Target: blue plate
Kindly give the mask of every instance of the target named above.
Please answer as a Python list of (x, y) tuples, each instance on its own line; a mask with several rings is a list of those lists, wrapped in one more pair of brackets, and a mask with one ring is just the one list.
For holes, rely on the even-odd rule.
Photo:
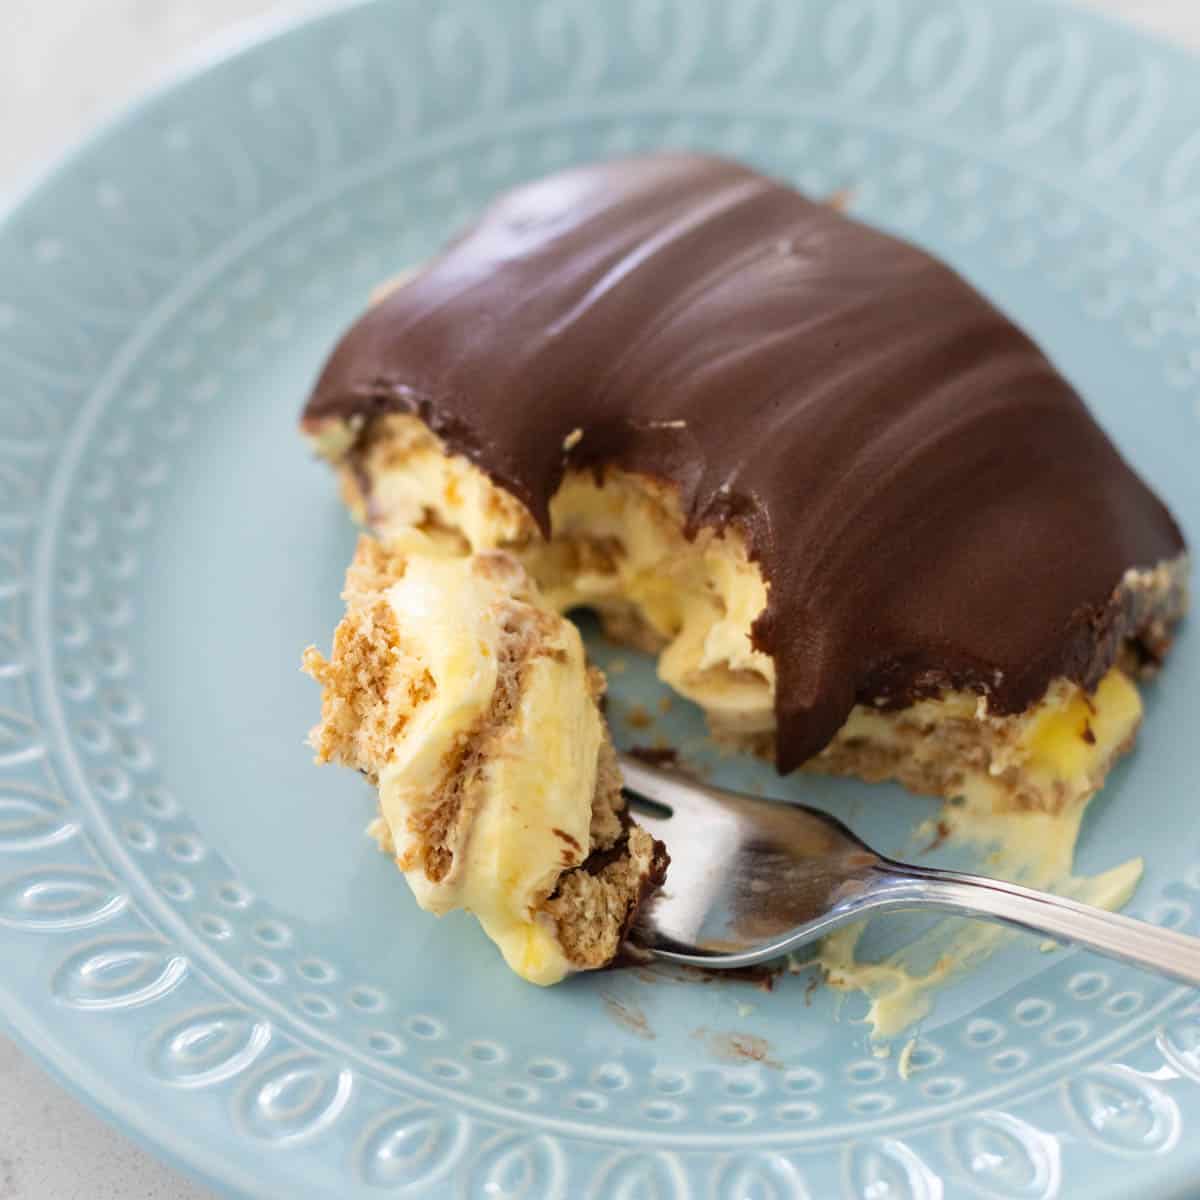
[[(1194, 60), (1073, 9), (1035, 1), (592, 0), (408, 2), (345, 6), (240, 49), (150, 97), (65, 160), (0, 223), (0, 1005), (14, 1032), (58, 1074), (131, 1133), (228, 1194), (251, 1196), (792, 1198), (1172, 1197), (1200, 1189), (1200, 1009), (1194, 993), (1081, 953), (1044, 954), (1023, 938), (941, 994), (905, 1078), (871, 1051), (859, 1005), (785, 975), (772, 991), (624, 971), (538, 991), (510, 975), (469, 918), (420, 915), (400, 878), (362, 833), (373, 799), (351, 773), (313, 769), (302, 740), (317, 711), (317, 690), (297, 672), (301, 648), (328, 640), (354, 535), (324, 468), (310, 460), (294, 431), (297, 410), (323, 356), (374, 283), (430, 252), (499, 189), (570, 162), (664, 146), (697, 146), (748, 159), (819, 195), (849, 186), (858, 213), (943, 253), (1041, 338), (1136, 464), (1200, 537), (1200, 69)], [(1200, 931), (1200, 765), (1195, 736), (1200, 637), (1189, 628), (1149, 699), (1144, 739), (1091, 812), (1080, 851), (1084, 870), (1144, 854), (1149, 865), (1132, 912)], [(752, 764), (723, 761), (718, 775), (834, 807), (884, 848), (900, 849), (929, 805), (893, 789), (775, 777)], [(680, 701), (649, 735), (622, 717), (659, 697), (647, 663), (612, 676), (618, 736), (698, 744), (702, 725)]]

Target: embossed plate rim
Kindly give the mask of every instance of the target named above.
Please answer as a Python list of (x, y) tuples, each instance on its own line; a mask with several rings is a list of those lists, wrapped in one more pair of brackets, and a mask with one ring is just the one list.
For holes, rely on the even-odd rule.
[[(73, 1054), (63, 1039), (54, 1035), (46, 1023), (38, 1018), (36, 1010), (23, 1004), (12, 989), (0, 982), (0, 992), (10, 1000), (9, 1019), (18, 1035), (55, 1074), (66, 1082), (72, 1073), (76, 1076), (76, 1086), (82, 1084), (86, 1099), (103, 1113), (129, 1127), (138, 1140), (153, 1143), (160, 1152), (166, 1151), (173, 1162), (203, 1176), (214, 1184), (230, 1185), (232, 1173), (237, 1169), (230, 1160), (221, 1158), (216, 1148), (205, 1157), (194, 1144), (183, 1147), (195, 1156), (195, 1162), (175, 1150), (182, 1145), (165, 1119), (159, 1121), (159, 1113), (168, 1111), (168, 1105), (148, 1107), (128, 1100), (77, 1053)], [(96, 139), (109, 136), (128, 123), (134, 124), (145, 107), (164, 94), (215, 67), (231, 61), (292, 30), (343, 12), (348, 9), (367, 9), (375, 6), (371, 0), (345, 0), (339, 3), (314, 5), (309, 11), (281, 19), (268, 17), (234, 31), (233, 35), (202, 51), (180, 70), (172, 72), (146, 96), (121, 110), (80, 143), (66, 156), (50, 167), (0, 215), (0, 230), (27, 205), (33, 207), (43, 192), (52, 192), (58, 171)], [(617, 1161), (610, 1159), (602, 1165), (593, 1177), (593, 1187), (608, 1179)], [(249, 1194), (264, 1185), (243, 1173), (235, 1184)], [(475, 1136), (477, 1141), (502, 1142), (507, 1133), (489, 1134), (477, 1129)], [(451, 138), (470, 137), (469, 122), (448, 133)], [(682, 1171), (682, 1163), (676, 1156), (662, 1158), (673, 1171)], [(1037, 6), (1049, 8), (1061, 7), (1060, 0), (1036, 0)], [(531, 1114), (522, 1114), (521, 1124), (538, 1126), (538, 1118)], [(257, 1074), (259, 1068), (277, 1064), (281, 1059), (277, 1057), (268, 1062), (256, 1064), (253, 1074)], [(386, 1114), (372, 1117), (363, 1139)], [(1057, 180), (1047, 178), (1044, 182), (1059, 191), (1064, 190)], [(46, 620), (44, 614), (34, 620), (35, 626), (45, 630)], [(664, 1133), (676, 1147), (687, 1139), (671, 1135)], [(561, 1164), (561, 1159), (551, 1159), (551, 1177)], [(708, 1135), (694, 1135), (708, 1146), (713, 1139)], [(749, 1151), (746, 1138), (738, 1137), (739, 1148)], [(205, 976), (212, 977), (202, 966), (208, 959), (201, 955), (198, 961)], [(1124, 30), (1117, 22), (1101, 17), (1105, 24)], [(1174, 1008), (1178, 993), (1163, 999)], [(1058, 1081), (1052, 1080), (1045, 1086), (1049, 1090), (1058, 1089)], [(926, 131), (923, 137), (932, 142), (939, 140)], [(92, 836), (80, 832), (79, 836), (91, 844)], [(167, 297), (177, 298), (178, 289), (171, 289)], [(173, 1027), (177, 1014), (172, 1014), (167, 1030)], [(1150, 1036), (1143, 1031), (1138, 1038), (1139, 1043)], [(1103, 197), (1099, 197), (1096, 207), (1104, 209)], [(771, 1134), (760, 1135), (763, 1141), (770, 1142)], [(255, 225), (272, 215), (265, 212)], [(590, 110), (596, 112), (600, 104), (592, 103)], [(880, 128), (880, 122), (872, 122), (872, 128)], [(719, 1173), (725, 1169), (717, 1162), (716, 1167)], [(1188, 269), (1194, 274), (1195, 267), (1189, 262)], [(189, 1019), (196, 1014), (194, 1010), (188, 1010)], [(1000, 160), (1001, 165), (1009, 167), (1007, 160)], [(582, 1123), (576, 1122), (575, 1129), (580, 1131)], [(225, 249), (237, 243), (236, 237)], [(202, 1156), (206, 1164), (197, 1165)], [(1093, 21), (1098, 15), (1088, 12)], [(1178, 1168), (1184, 1166), (1176, 1161), (1173, 1165)], [(202, 260), (207, 262), (210, 256), (206, 254)], [(39, 668), (45, 670), (44, 660)], [(67, 789), (68, 795), (75, 789)]]

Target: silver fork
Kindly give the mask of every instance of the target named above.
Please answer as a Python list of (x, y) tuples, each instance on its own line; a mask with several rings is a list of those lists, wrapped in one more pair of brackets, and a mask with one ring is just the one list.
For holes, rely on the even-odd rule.
[(833, 816), (806, 806), (726, 791), (621, 755), (626, 794), (640, 824), (665, 843), (672, 859), (664, 891), (639, 916), (638, 940), (662, 958), (712, 969), (747, 967), (775, 957), (821, 938), (848, 923), (885, 911), (925, 909), (998, 921), (1066, 941), (1200, 987), (1200, 939), (1052, 894), (987, 877), (902, 863), (876, 853)]

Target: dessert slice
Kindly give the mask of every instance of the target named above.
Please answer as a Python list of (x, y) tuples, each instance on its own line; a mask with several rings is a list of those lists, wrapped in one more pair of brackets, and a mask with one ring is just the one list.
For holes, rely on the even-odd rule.
[(464, 557), (415, 531), (384, 546), (363, 536), (346, 580), (346, 610), (328, 659), (310, 648), (304, 667), (323, 687), (322, 720), (311, 736), (320, 762), (339, 762), (364, 772), (379, 789), (380, 815), (371, 830), (405, 875), (421, 907), (439, 914), (461, 907), (474, 913), (516, 973), (537, 984), (553, 984), (569, 971), (600, 967), (614, 959), (640, 901), (662, 882), (667, 860), (663, 847), (626, 817), (615, 757), (598, 704), (604, 684), (599, 672), (588, 668), (576, 628), (547, 607), (515, 558), (497, 550)]
[(440, 255), (391, 289), (348, 332), (329, 360), (304, 413), (303, 428), (340, 471), (349, 504), (385, 540), (413, 527), (445, 529), (473, 554), (500, 547), (522, 559), (554, 608), (597, 607), (615, 636), (658, 651), (661, 676), (704, 708), (718, 737), (774, 756), (778, 765), (893, 779), (938, 795), (980, 794), (990, 803), (1052, 810), (1093, 791), (1135, 732), (1142, 708), (1132, 679), (1160, 663), (1187, 598), (1185, 544), (1171, 515), (1128, 466), (1039, 347), (960, 277), (929, 255), (738, 164), (696, 155), (661, 154), (569, 170), (505, 194)]
[[(715, 736), (734, 747), (773, 756), (778, 766), (890, 780), (956, 802), (959, 814), (1027, 814), (1026, 830), (1056, 822), (1073, 838), (1083, 807), (1135, 736), (1143, 712), (1137, 682), (1160, 666), (1187, 601), (1187, 548), (1170, 512), (1125, 462), (1068, 383), (1028, 337), (956, 273), (929, 255), (739, 164), (691, 154), (660, 154), (565, 171), (503, 195), (435, 259), (382, 291), (333, 352), (304, 411), (303, 430), (337, 469), (348, 505), (388, 548), (419, 535), (448, 548), (471, 576), (498, 551), (524, 569), (544, 615), (583, 606), (599, 611), (611, 636), (657, 653), (661, 677), (704, 709)], [(538, 928), (547, 930), (548, 874), (527, 890)], [(450, 612), (463, 581), (442, 574), (428, 585)], [(561, 710), (579, 711), (586, 690), (580, 665)], [(553, 751), (530, 740), (529, 755), (549, 765)], [(558, 897), (587, 871), (573, 862)], [(407, 623), (416, 645), (425, 617)]]

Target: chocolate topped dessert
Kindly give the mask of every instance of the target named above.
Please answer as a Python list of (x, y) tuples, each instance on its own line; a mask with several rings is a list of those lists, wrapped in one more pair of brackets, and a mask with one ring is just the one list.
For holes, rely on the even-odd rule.
[(941, 796), (975, 788), (989, 803), (1051, 809), (1089, 797), (1135, 732), (1142, 706), (1131, 677), (1159, 663), (1186, 601), (1185, 543), (1168, 510), (1127, 465), (1072, 388), (1032, 340), (947, 265), (743, 165), (697, 155), (661, 154), (568, 170), (502, 195), (439, 255), (390, 289), (347, 333), (327, 364), (303, 415), (303, 429), (339, 468), (347, 501), (384, 543), (417, 531), (464, 557), (501, 550), (520, 562), (548, 609), (597, 608), (611, 635), (660, 653), (660, 675), (705, 709), (716, 736), (775, 757), (778, 765), (890, 778)]
[(1031, 340), (951, 269), (929, 255), (744, 167), (715, 158), (664, 154), (567, 171), (506, 194), (443, 253), (359, 321), (332, 355), (304, 415), (309, 430), (331, 420), (361, 424), (362, 437), (384, 413), (410, 414), (528, 509), (543, 538), (552, 536), (551, 501), (569, 469), (621, 468), (673, 490), (688, 538), (702, 529), (736, 528), (767, 583), (768, 603), (752, 624), (753, 645), (775, 663), (778, 765), (792, 769), (827, 745), (856, 702), (898, 707), (949, 688), (985, 695), (993, 713), (1019, 713), (1060, 676), (1093, 688), (1123, 644), (1169, 614), (1137, 604), (1121, 585), (1126, 571), (1176, 560), (1185, 547), (1172, 516), (1123, 461), (1073, 390)]

